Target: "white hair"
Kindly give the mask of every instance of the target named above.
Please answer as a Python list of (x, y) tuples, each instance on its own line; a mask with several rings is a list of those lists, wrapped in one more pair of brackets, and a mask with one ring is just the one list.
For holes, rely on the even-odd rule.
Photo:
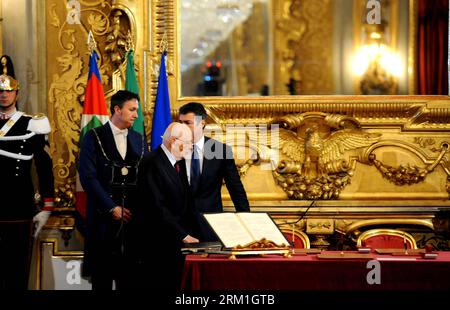
[(189, 127), (187, 125), (175, 122), (173, 123), (171, 123), (166, 129), (162, 138), (164, 142), (165, 141), (167, 142), (169, 141), (171, 137), (179, 138), (182, 137), (183, 133), (186, 132), (190, 131)]

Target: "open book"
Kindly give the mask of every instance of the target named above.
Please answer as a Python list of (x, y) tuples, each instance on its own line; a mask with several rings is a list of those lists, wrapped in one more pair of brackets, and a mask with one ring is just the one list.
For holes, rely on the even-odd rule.
[(244, 246), (255, 241), (259, 241), (264, 238), (269, 241), (272, 241), (279, 246), (289, 246), (289, 243), (272, 219), (267, 213), (249, 213), (243, 212), (241, 213), (225, 213), (203, 214), (203, 215), (220, 240), (223, 244), (225, 248), (233, 248), (239, 245)]

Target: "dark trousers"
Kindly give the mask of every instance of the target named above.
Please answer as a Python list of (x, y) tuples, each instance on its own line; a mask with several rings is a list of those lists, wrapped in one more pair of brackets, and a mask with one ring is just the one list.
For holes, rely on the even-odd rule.
[(141, 271), (138, 275), (138, 283), (139, 289), (149, 290), (148, 289), (171, 291), (179, 291), (181, 288), (181, 282), (184, 263), (184, 257), (181, 253), (180, 247), (172, 247), (167, 245), (149, 247), (152, 251), (147, 251), (147, 252), (139, 268)]
[[(130, 290), (136, 288), (136, 277), (139, 271), (137, 269), (138, 264), (136, 255), (133, 254), (132, 245), (129, 239), (130, 232), (128, 229), (117, 233), (118, 229), (113, 229), (108, 233), (108, 237), (102, 242), (97, 242), (95, 246), (91, 248), (92, 252), (91, 263), (91, 281), (93, 290), (112, 290), (114, 280), (116, 290)], [(125, 232), (125, 238), (121, 238)]]
[(0, 220), (0, 290), (27, 290), (31, 255), (32, 241), (32, 220), (4, 221)]

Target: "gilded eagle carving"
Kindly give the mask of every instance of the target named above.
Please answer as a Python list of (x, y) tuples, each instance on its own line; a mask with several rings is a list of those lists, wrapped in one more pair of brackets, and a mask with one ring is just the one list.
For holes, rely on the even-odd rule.
[(320, 132), (318, 124), (313, 124), (305, 130), (304, 138), (300, 136), (295, 132), (281, 128), (279, 133), (280, 141), (280, 151), (288, 159), (302, 164), (302, 174), (312, 177), (324, 174), (336, 172), (333, 168), (336, 162), (341, 162), (345, 159), (344, 154), (350, 151), (367, 147), (377, 142), (380, 138), (380, 134), (367, 133), (361, 130), (353, 129), (345, 129), (333, 132), (327, 137), (323, 137)]
[(280, 124), (278, 149), (272, 146), (271, 154), (278, 152), (279, 159), (276, 163), (273, 172), (274, 178), (291, 199), (337, 199), (341, 191), (351, 180), (356, 161), (363, 152), (369, 147), (380, 140), (382, 134), (366, 132), (362, 130), (358, 121), (348, 116), (315, 112), (289, 115), (277, 119), (273, 122)]

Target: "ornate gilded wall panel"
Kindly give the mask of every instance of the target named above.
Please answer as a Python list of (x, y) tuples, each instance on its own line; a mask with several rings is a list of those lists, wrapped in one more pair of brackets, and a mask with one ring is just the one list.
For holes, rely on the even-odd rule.
[[(212, 119), (219, 120), (219, 125), (225, 129), (227, 124), (261, 124), (265, 125), (280, 124), (278, 149), (280, 161), (275, 171), (256, 172), (247, 162), (244, 168), (246, 172), (244, 179), (251, 178), (252, 172), (259, 175), (250, 181), (252, 189), (256, 187), (255, 180), (261, 182), (261, 193), (255, 193), (255, 198), (268, 192), (268, 179), (271, 174), (275, 181), (270, 186), (273, 190), (273, 199), (279, 199), (279, 192), (275, 188), (283, 188), (289, 198), (296, 199), (343, 199), (347, 200), (362, 199), (378, 200), (385, 199), (448, 199), (447, 183), (448, 171), (448, 147), (449, 143), (447, 110), (442, 107), (443, 102), (432, 102), (423, 97), (421, 101), (410, 103), (403, 98), (393, 102), (374, 99), (358, 103), (349, 101), (338, 103), (307, 100), (303, 103), (268, 103), (263, 106), (251, 103), (239, 105), (221, 104), (210, 104), (209, 108)], [(258, 146), (260, 152), (259, 162), (270, 161), (267, 155), (269, 151), (260, 151), (265, 147), (273, 151), (268, 138), (267, 144)], [(422, 117), (423, 112), (428, 115), (426, 122)], [(261, 177), (264, 172), (266, 177)]]

